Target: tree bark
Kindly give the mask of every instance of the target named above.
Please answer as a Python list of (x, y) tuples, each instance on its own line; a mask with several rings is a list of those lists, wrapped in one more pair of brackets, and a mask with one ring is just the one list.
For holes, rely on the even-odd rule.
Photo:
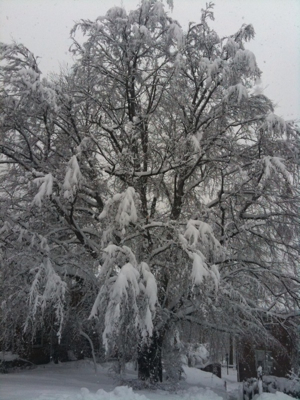
[(233, 337), (232, 334), (230, 334), (229, 345), (229, 365), (233, 365), (234, 363), (234, 359), (233, 354), (234, 356), (233, 351), (234, 353)]
[(158, 382), (162, 382), (162, 353), (163, 333), (155, 331), (152, 336), (147, 343), (144, 343), (139, 346), (138, 355), (138, 378), (144, 381), (149, 381), (154, 383)]

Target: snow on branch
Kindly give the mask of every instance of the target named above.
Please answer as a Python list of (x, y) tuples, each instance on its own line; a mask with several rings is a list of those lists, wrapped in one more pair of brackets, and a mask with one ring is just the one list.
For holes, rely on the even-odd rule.
[(122, 261), (127, 260), (136, 268), (137, 264), (136, 258), (134, 254), (130, 248), (126, 246), (121, 247), (113, 244), (109, 244), (103, 251), (104, 252), (104, 256), (105, 262), (112, 260), (115, 260), (115, 262), (121, 262), (122, 264)]
[(214, 264), (213, 264), (210, 269), (211, 276), (214, 282), (215, 286), (215, 290), (217, 291), (219, 287), (220, 281), (220, 273), (217, 266)]
[(7, 221), (5, 221), (1, 229), (0, 230), (0, 234), (6, 233), (9, 232), (12, 228), (9, 222)]
[(182, 29), (178, 23), (174, 22), (170, 25), (169, 30), (170, 31), (168, 31), (171, 38), (175, 40), (179, 49), (183, 47), (184, 41), (184, 37)]
[[(219, 242), (215, 237), (212, 229), (210, 225), (202, 221), (192, 219), (188, 221), (184, 235), (179, 234), (179, 242), (181, 246), (187, 253), (190, 258), (193, 262), (191, 277), (194, 284), (196, 285), (200, 285), (205, 277), (210, 278), (214, 281), (215, 289), (217, 292), (220, 282), (220, 275), (217, 266), (213, 265), (209, 268), (206, 262), (206, 258), (202, 252), (217, 255), (221, 254), (222, 250), (221, 244)], [(202, 250), (198, 250), (200, 246)]]
[(106, 14), (106, 18), (111, 20), (122, 19), (120, 20), (124, 19), (125, 20), (127, 16), (126, 10), (122, 7), (114, 6), (108, 10)]
[(198, 250), (189, 254), (190, 258), (193, 260), (192, 273), (191, 275), (192, 281), (195, 285), (199, 285), (203, 283), (204, 278), (211, 278), (214, 284), (215, 290), (217, 293), (220, 283), (220, 274), (217, 266), (214, 264), (209, 268), (205, 261), (204, 255)]
[(40, 187), (38, 192), (35, 196), (32, 202), (32, 204), (36, 205), (39, 207), (41, 207), (43, 199), (52, 195), (53, 185), (53, 177), (51, 173), (49, 173), (43, 177), (34, 179), (34, 181), (33, 181), (36, 185), (40, 185)]
[[(157, 285), (155, 277), (151, 272), (149, 266), (144, 262), (137, 265), (135, 256), (131, 250), (125, 246), (121, 247), (111, 244), (105, 248), (105, 260), (100, 272), (100, 279), (106, 277), (102, 284), (101, 288), (92, 309), (89, 319), (95, 317), (105, 309), (105, 328), (103, 334), (103, 341), (107, 349), (117, 336), (122, 333), (122, 327), (126, 318), (130, 318), (133, 324), (132, 329), (136, 329), (144, 339), (152, 335), (153, 327), (153, 320), (155, 315), (156, 305), (158, 301), (157, 296)], [(117, 271), (116, 264), (121, 266), (123, 262), (123, 266)], [(111, 277), (114, 272), (115, 276)]]
[[(29, 303), (31, 310), (31, 316), (35, 318), (39, 308), (43, 314), (45, 310), (50, 304), (54, 307), (56, 319), (59, 324), (59, 328), (57, 335), (60, 341), (64, 319), (64, 310), (65, 296), (67, 289), (67, 285), (55, 271), (49, 257), (46, 257), (39, 267), (31, 270), (31, 273), (35, 273), (35, 275), (30, 290), (29, 299)], [(27, 326), (25, 326), (26, 331)]]
[(73, 195), (80, 186), (83, 179), (78, 162), (76, 155), (73, 155), (68, 164), (63, 186), (65, 190), (64, 195), (65, 198), (73, 198)]
[(153, 8), (153, 12), (157, 19), (159, 20), (163, 18), (165, 19), (166, 18), (166, 14), (165, 12), (163, 3), (159, 1), (158, 1), (154, 3)]
[(150, 311), (154, 312), (156, 307), (156, 303), (158, 302), (157, 293), (157, 285), (156, 280), (154, 276), (151, 272), (149, 267), (147, 263), (143, 262), (142, 261), (140, 265), (139, 266), (140, 271), (143, 282), (144, 293), (145, 293), (148, 299)]
[(38, 98), (39, 103), (43, 104), (44, 103), (54, 111), (58, 111), (57, 99), (57, 95), (55, 90), (52, 86), (45, 78), (41, 80), (41, 72), (38, 67), (37, 60), (34, 55), (24, 45), (15, 43), (8, 45), (0, 43), (0, 58), (3, 62), (2, 70), (6, 72), (5, 77), (5, 83), (11, 87), (13, 95), (33, 95)]
[(88, 137), (84, 137), (80, 143), (77, 147), (76, 149), (77, 153), (77, 156), (79, 156), (83, 153), (81, 152), (88, 150), (88, 147), (90, 142), (90, 138)]
[(285, 134), (287, 129), (286, 123), (282, 118), (278, 116), (273, 113), (269, 113), (265, 120), (265, 121), (261, 127), (266, 129), (270, 132), (275, 134), (277, 133), (280, 135)]
[(288, 183), (292, 184), (292, 179), (290, 174), (284, 164), (284, 159), (277, 157), (266, 156), (263, 158), (264, 166), (264, 174), (266, 179), (270, 178), (272, 174), (273, 173), (277, 174), (279, 172), (281, 173)]
[(204, 261), (204, 256), (196, 253), (193, 253), (193, 259), (192, 278), (193, 282), (197, 285), (201, 284), (203, 280), (203, 278), (209, 276), (209, 272), (206, 264)]
[(258, 67), (257, 67), (255, 55), (250, 51), (249, 50), (245, 50), (239, 49), (235, 54), (233, 61), (235, 66), (240, 69), (244, 69), (246, 71), (251, 74), (256, 74), (258, 71)]
[(216, 58), (216, 59), (211, 62), (210, 61), (206, 59), (202, 61), (205, 66), (206, 63), (207, 69), (207, 75), (208, 77), (206, 81), (206, 86), (209, 87), (211, 83), (216, 77), (220, 71), (222, 67), (223, 60), (219, 57)]
[(108, 200), (105, 205), (103, 210), (99, 217), (100, 219), (104, 219), (108, 214), (114, 204), (119, 203), (119, 204), (115, 220), (119, 227), (122, 231), (122, 233), (125, 233), (125, 228), (131, 223), (137, 223), (137, 212), (135, 204), (136, 193), (133, 187), (128, 187), (123, 193), (114, 195), (113, 198)]
[(225, 96), (225, 100), (229, 100), (229, 98), (233, 95), (237, 97), (238, 105), (243, 99), (247, 100), (248, 98), (248, 92), (246, 88), (242, 83), (238, 83), (238, 84), (229, 87)]
[(213, 250), (220, 253), (221, 247), (219, 241), (215, 237), (211, 226), (203, 221), (190, 219), (187, 224), (186, 230), (182, 239), (180, 235), (180, 242), (184, 244), (183, 238), (187, 241), (185, 244), (192, 248), (196, 248), (197, 244), (202, 245), (203, 251), (208, 250)]
[(138, 282), (139, 274), (137, 270), (130, 263), (126, 263), (122, 268), (116, 280), (112, 290), (111, 297), (111, 301), (116, 303), (120, 303), (123, 296), (128, 301), (128, 293), (127, 293), (129, 285), (130, 285), (135, 299), (139, 295), (140, 291)]
[(105, 316), (105, 328), (103, 334), (103, 342), (107, 350), (111, 339), (112, 341), (115, 335), (121, 334), (122, 322), (126, 315), (130, 315), (131, 321), (135, 321), (135, 327), (140, 333), (142, 337), (152, 336), (153, 328), (153, 318), (155, 310), (155, 305), (157, 301), (157, 286), (154, 277), (151, 273), (147, 264), (143, 263), (139, 266), (139, 270), (134, 267), (131, 263), (126, 263), (121, 269), (110, 290), (109, 300)]
[(227, 51), (227, 52), (230, 57), (234, 57), (236, 53), (240, 48), (239, 42), (238, 44), (233, 38), (229, 37), (227, 40), (227, 41), (223, 48)]
[[(101, 287), (100, 291), (95, 301), (90, 314), (89, 319), (95, 317), (101, 309), (101, 305), (103, 301), (105, 301), (106, 288), (113, 282), (110, 280), (111, 275), (115, 273), (116, 269), (116, 265), (123, 265), (126, 263), (130, 263), (133, 267), (137, 266), (136, 258), (132, 251), (126, 246), (121, 247), (113, 244), (109, 244), (103, 251), (103, 256), (104, 262), (100, 270), (99, 276), (98, 276)], [(110, 290), (113, 288), (109, 288), (109, 292)]]
[(130, 187), (128, 188), (127, 188), (120, 202), (117, 215), (116, 217), (116, 221), (120, 224), (120, 227), (124, 229), (125, 227), (129, 225), (130, 222), (135, 223), (136, 223), (137, 219), (137, 213), (134, 201), (135, 197), (135, 192), (134, 188)]

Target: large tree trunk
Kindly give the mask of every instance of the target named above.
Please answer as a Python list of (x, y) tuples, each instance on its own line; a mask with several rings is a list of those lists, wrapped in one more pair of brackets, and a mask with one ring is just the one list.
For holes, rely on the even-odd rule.
[(143, 343), (143, 344), (139, 346), (138, 357), (138, 375), (139, 379), (144, 380), (148, 380), (151, 382), (162, 382), (162, 350), (163, 334), (155, 331), (152, 336), (147, 343)]

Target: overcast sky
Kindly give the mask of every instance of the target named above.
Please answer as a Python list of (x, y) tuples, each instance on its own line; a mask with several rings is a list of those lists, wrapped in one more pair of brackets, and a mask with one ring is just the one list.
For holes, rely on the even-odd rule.
[[(215, 0), (215, 21), (211, 24), (220, 36), (232, 34), (244, 23), (252, 23), (256, 32), (255, 40), (248, 44), (247, 48), (255, 53), (258, 65), (263, 72), (262, 81), (265, 94), (277, 104), (276, 113), (287, 119), (300, 119), (300, 0)], [(13, 40), (22, 43), (32, 51), (35, 55), (40, 57), (39, 66), (43, 73), (58, 72), (61, 65), (72, 65), (72, 59), (68, 52), (70, 44), (69, 33), (75, 21), (82, 19), (95, 19), (100, 15), (104, 15), (110, 7), (122, 5), (127, 10), (134, 9), (138, 0), (0, 0), (0, 40), (7, 43)], [(184, 29), (189, 21), (198, 22), (201, 10), (209, 0), (174, 0), (174, 9), (170, 16), (179, 21)]]

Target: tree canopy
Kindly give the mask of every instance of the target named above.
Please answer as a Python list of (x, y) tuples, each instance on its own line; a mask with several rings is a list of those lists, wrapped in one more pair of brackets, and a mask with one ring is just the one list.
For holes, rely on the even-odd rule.
[(174, 340), (184, 340), (184, 328), (187, 323), (198, 326), (201, 331), (227, 333), (239, 337), (247, 335), (263, 337), (269, 335), (265, 327), (266, 316), (283, 323), (299, 313), (299, 129), (274, 114), (273, 104), (259, 89), (260, 72), (253, 53), (244, 47), (255, 36), (252, 25), (243, 25), (238, 32), (222, 38), (208, 25), (213, 16), (211, 4), (203, 11), (199, 23), (190, 23), (186, 32), (169, 16), (160, 1), (144, 0), (137, 9), (128, 13), (123, 8), (115, 7), (94, 21), (82, 20), (72, 29), (74, 62), (73, 68), (50, 78), (42, 78), (35, 56), (22, 44), (1, 44), (1, 111), (0, 130), (1, 194), (0, 237), (1, 261), (1, 292), (3, 327), (2, 341), (18, 327), (32, 329), (49, 315), (59, 337), (68, 329), (96, 326), (108, 352), (117, 349), (124, 358), (138, 356), (142, 378), (158, 378), (160, 365), (151, 365), (146, 373), (144, 350), (148, 354)]

